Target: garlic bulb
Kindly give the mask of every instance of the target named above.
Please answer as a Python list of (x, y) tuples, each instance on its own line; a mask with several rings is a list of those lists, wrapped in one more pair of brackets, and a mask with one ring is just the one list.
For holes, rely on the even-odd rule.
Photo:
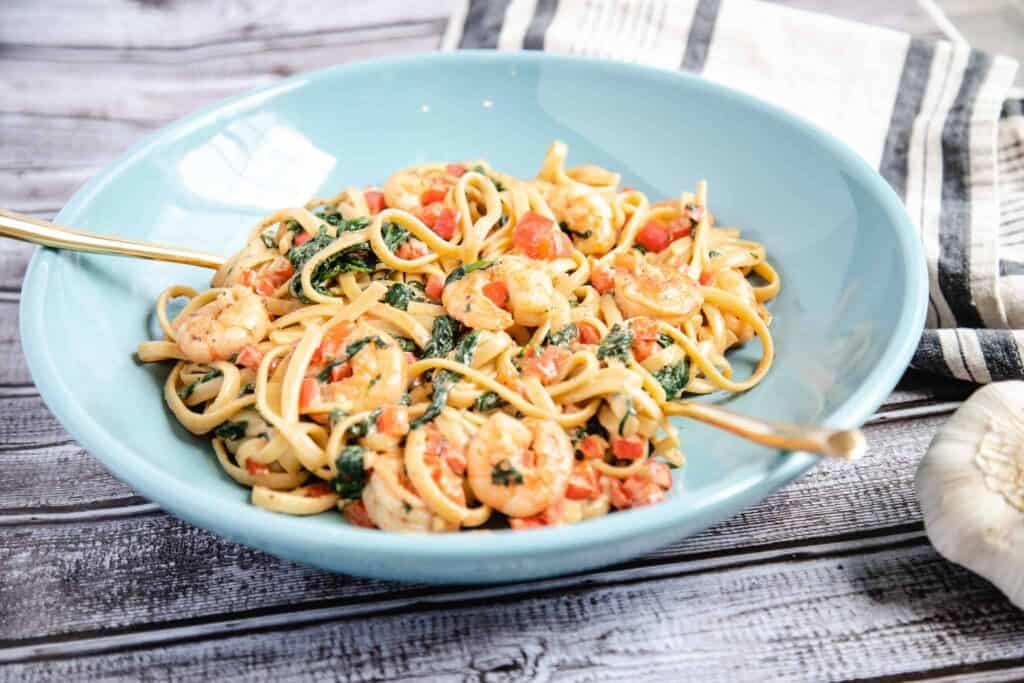
[(916, 486), (929, 538), (940, 554), (986, 578), (1002, 590), (1017, 607), (1024, 609), (1024, 382), (1011, 381), (987, 385), (974, 393), (936, 434), (917, 471)]

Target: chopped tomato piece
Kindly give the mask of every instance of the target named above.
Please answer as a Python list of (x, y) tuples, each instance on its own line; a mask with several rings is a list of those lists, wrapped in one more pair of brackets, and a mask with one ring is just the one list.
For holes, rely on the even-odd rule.
[(377, 427), (378, 431), (389, 436), (398, 437), (402, 436), (408, 433), (409, 427), (408, 413), (404, 407), (395, 405), (388, 405), (381, 408), (381, 413), (377, 420)]
[(426, 190), (420, 196), (421, 205), (425, 207), (433, 203), (443, 201), (447, 193), (445, 189), (433, 187)]
[(670, 236), (673, 241), (690, 235), (692, 231), (692, 222), (684, 216), (680, 216), (669, 222), (667, 226)]
[(240, 366), (252, 369), (256, 369), (259, 365), (263, 357), (263, 353), (254, 345), (250, 344), (242, 348), (236, 358), (235, 363)]
[(608, 445), (604, 438), (597, 435), (588, 435), (581, 440), (576, 448), (583, 454), (586, 459), (593, 459), (602, 458), (606, 451)]
[(603, 264), (596, 264), (591, 271), (590, 281), (596, 290), (602, 294), (611, 290), (614, 288), (614, 268)]
[(333, 326), (326, 331), (320, 345), (314, 353), (312, 357), (312, 362), (318, 364), (324, 361), (337, 357), (340, 353), (345, 340), (354, 328), (354, 325), (350, 322), (342, 322)]
[(652, 219), (645, 224), (636, 235), (636, 242), (649, 251), (654, 252), (659, 252), (665, 249), (671, 242), (669, 230), (662, 223)]
[(255, 273), (251, 270), (244, 270), (239, 277), (239, 284), (250, 287), (254, 284), (255, 280)]
[(417, 239), (413, 238), (402, 244), (395, 252), (398, 257), (403, 259), (410, 260), (425, 256), (429, 253), (429, 249), (425, 243)]
[(642, 362), (655, 352), (657, 346), (657, 342), (645, 340), (637, 339), (632, 342), (632, 351), (637, 361)]
[(506, 308), (509, 297), (509, 292), (507, 284), (502, 281), (493, 281), (485, 284), (482, 290), (484, 294), (498, 306), (502, 308)]
[(460, 213), (448, 208), (442, 208), (435, 223), (431, 226), (435, 233), (444, 239), (449, 240), (454, 236)]
[(585, 344), (598, 344), (601, 338), (599, 331), (590, 324), (581, 322), (577, 324), (579, 342)]
[(317, 378), (313, 377), (308, 377), (302, 380), (300, 391), (300, 397), (299, 404), (300, 410), (305, 409), (313, 403), (319, 400), (320, 394), (320, 387)]
[(255, 287), (256, 292), (267, 297), (271, 295), (293, 275), (294, 271), (291, 264), (287, 258), (282, 257), (278, 257), (258, 280)]
[(709, 285), (712, 281), (714, 277), (714, 273), (710, 271), (703, 271), (700, 275), (699, 279), (699, 283), (704, 286)]
[(509, 518), (509, 524), (513, 530), (524, 530), (538, 528), (546, 526), (545, 520), (539, 515), (535, 516), (522, 518)]
[(436, 300), (440, 300), (441, 298), (444, 287), (444, 281), (438, 274), (431, 274), (428, 278), (425, 288), (425, 294), (429, 297)]
[(531, 211), (521, 216), (513, 231), (513, 242), (514, 248), (531, 258), (546, 260), (554, 259), (569, 255), (572, 250), (571, 241), (555, 224), (551, 219)]
[(329, 485), (324, 482), (316, 482), (306, 487), (305, 496), (308, 497), (320, 497), (332, 494), (333, 492)]
[(464, 453), (459, 449), (453, 447), (449, 444), (445, 443), (445, 445), (442, 449), (442, 456), (443, 460), (454, 473), (460, 475), (466, 472), (467, 465), (467, 461)]
[(610, 491), (612, 505), (618, 509), (622, 509), (656, 503), (664, 500), (666, 491), (671, 488), (672, 481), (670, 470), (666, 464), (658, 461), (650, 461), (646, 467), (623, 481), (613, 480)]
[(270, 471), (269, 465), (258, 462), (250, 458), (246, 460), (245, 468), (250, 475), (256, 475), (265, 474)]
[(639, 317), (631, 321), (630, 328), (633, 333), (635, 339), (647, 341), (652, 341), (657, 339), (659, 334), (659, 327), (657, 321), (650, 318)]
[(596, 497), (600, 492), (600, 480), (598, 472), (587, 462), (575, 462), (566, 491), (566, 497), (571, 500), (583, 500)]
[(348, 362), (342, 364), (333, 366), (330, 373), (330, 382), (337, 382), (352, 376), (353, 374), (353, 370), (350, 363)]
[(364, 197), (371, 215), (375, 215), (385, 208), (385, 198), (383, 192), (374, 190), (364, 191)]
[(557, 346), (546, 346), (541, 354), (527, 360), (523, 374), (537, 376), (544, 385), (552, 382), (558, 378), (562, 370), (571, 357), (571, 352), (567, 349)]
[(466, 171), (466, 169), (464, 165), (456, 163), (448, 163), (445, 168), (447, 174), (457, 177), (461, 177)]
[(366, 507), (362, 500), (358, 500), (346, 505), (342, 513), (346, 520), (355, 525), (367, 528), (376, 528), (369, 516)]
[(624, 186), (620, 191), (620, 193), (626, 193), (630, 192), (635, 191), (635, 188), (631, 186)]
[(312, 239), (312, 235), (308, 232), (304, 231), (297, 234), (293, 240), (293, 246), (299, 246)]
[(440, 202), (434, 202), (414, 211), (415, 215), (420, 218), (421, 221), (429, 227), (433, 228), (439, 217), (441, 212), (444, 207)]
[(617, 458), (628, 460), (636, 460), (642, 458), (646, 452), (646, 444), (644, 440), (637, 436), (632, 436), (628, 437), (617, 437), (612, 439), (612, 451)]

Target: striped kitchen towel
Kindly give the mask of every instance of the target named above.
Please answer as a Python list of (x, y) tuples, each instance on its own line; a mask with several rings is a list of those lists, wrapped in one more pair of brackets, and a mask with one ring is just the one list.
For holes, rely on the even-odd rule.
[(975, 382), (1024, 377), (1024, 106), (1021, 100), (1007, 100), (1017, 68), (1015, 61), (982, 53), (958, 42), (930, 42), (893, 31), (752, 0), (463, 0), (449, 23), (443, 45), (447, 49), (486, 48), (506, 50), (531, 49), (616, 59), (672, 69), (683, 69), (772, 102), (813, 121), (850, 145), (884, 176), (903, 199), (922, 240), (930, 277), (930, 296), (926, 329), (912, 362), (913, 367)]

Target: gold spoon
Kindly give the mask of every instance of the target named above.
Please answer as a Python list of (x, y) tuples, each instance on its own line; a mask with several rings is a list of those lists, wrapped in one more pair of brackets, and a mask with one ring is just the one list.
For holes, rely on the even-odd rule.
[[(673, 403), (672, 414), (684, 416), (717, 427), (754, 442), (780, 450), (809, 452), (832, 458), (851, 460), (861, 456), (865, 449), (865, 440), (861, 430), (835, 430), (823, 427), (778, 423), (746, 416), (712, 404), (691, 401)], [(0, 209), (0, 235), (51, 247), (94, 253), (128, 256), (193, 265), (216, 270), (222, 266), (226, 259), (215, 255), (115, 237), (82, 232), (56, 224)]]

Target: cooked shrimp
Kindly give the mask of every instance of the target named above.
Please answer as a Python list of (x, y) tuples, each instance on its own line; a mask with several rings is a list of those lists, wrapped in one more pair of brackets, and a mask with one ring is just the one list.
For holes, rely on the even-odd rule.
[(436, 163), (431, 163), (406, 168), (392, 175), (386, 180), (383, 190), (387, 206), (412, 212), (434, 201), (440, 201), (457, 180), (457, 176), (449, 172), (450, 167), (456, 166)]
[(321, 397), (326, 402), (336, 402), (348, 406), (344, 409), (350, 413), (373, 409), (383, 405), (398, 404), (407, 389), (407, 366), (404, 352), (395, 339), (383, 332), (368, 325), (356, 325), (344, 338), (343, 343), (339, 348), (337, 339), (326, 338), (322, 348), (321, 356), (327, 363), (331, 357), (344, 357), (352, 345), (361, 343), (361, 348), (343, 364), (332, 366), (331, 382), (321, 389)]
[(511, 517), (527, 517), (538, 513), (564, 497), (574, 461), (572, 444), (564, 430), (553, 421), (530, 418), (517, 420), (501, 412), (494, 414), (480, 429), (470, 443), (468, 454), (469, 487), (480, 501)]
[(614, 297), (624, 317), (645, 316), (663, 320), (677, 325), (699, 308), (703, 300), (697, 283), (682, 273), (654, 264), (648, 263), (634, 254), (627, 253), (616, 255), (614, 265)]
[(370, 520), (381, 529), (389, 531), (414, 532), (426, 532), (444, 530), (452, 526), (432, 513), (415, 491), (403, 471), (400, 458), (395, 455), (381, 453), (376, 456), (372, 472), (362, 492), (362, 499)]
[(507, 256), (490, 268), (474, 271), (445, 287), (442, 296), (442, 302), (450, 314), (461, 322), (472, 328), (494, 331), (504, 330), (515, 324), (530, 326), (537, 326), (543, 323), (551, 313), (556, 297), (551, 277), (537, 261), (521, 256)]
[(596, 191), (586, 186), (578, 185), (556, 185), (542, 186), (541, 191), (552, 211), (560, 222), (564, 222), (570, 230), (575, 246), (585, 254), (602, 254), (614, 247), (617, 235), (612, 219), (612, 210), (610, 204)]
[(251, 290), (243, 286), (233, 286), (218, 293), (216, 298), (183, 318), (174, 322), (178, 345), (182, 353), (188, 360), (198, 363), (207, 363), (217, 360), (228, 360), (245, 346), (259, 342), (270, 332), (270, 319), (264, 301)]

